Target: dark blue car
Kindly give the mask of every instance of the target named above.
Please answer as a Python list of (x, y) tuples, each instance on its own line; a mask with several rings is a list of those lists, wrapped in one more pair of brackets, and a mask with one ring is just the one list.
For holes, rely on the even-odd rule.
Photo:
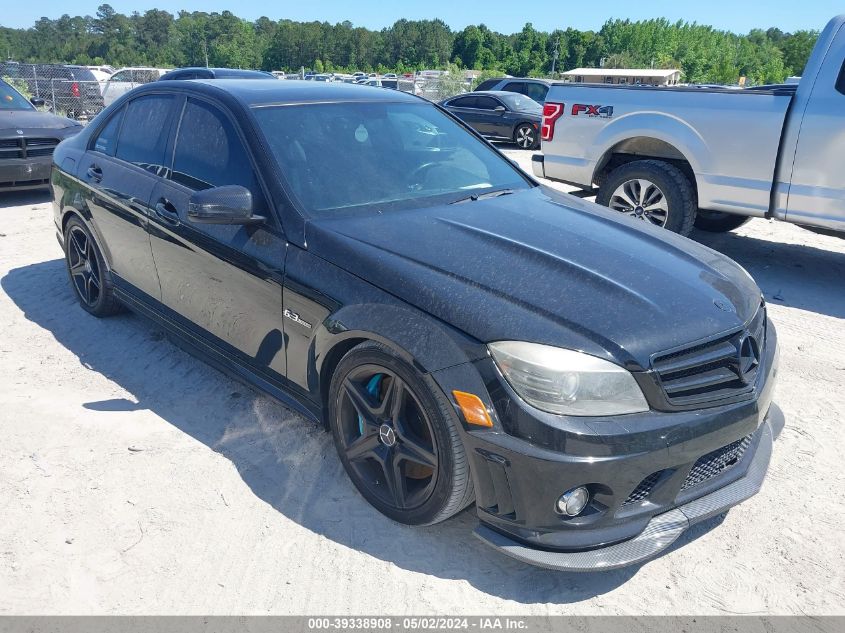
[(474, 92), (450, 98), (441, 102), (442, 106), (485, 137), (492, 140), (512, 141), (524, 149), (535, 149), (539, 146), (540, 136), (539, 132), (542, 118), (542, 106), (525, 95), (502, 91), (474, 91)]

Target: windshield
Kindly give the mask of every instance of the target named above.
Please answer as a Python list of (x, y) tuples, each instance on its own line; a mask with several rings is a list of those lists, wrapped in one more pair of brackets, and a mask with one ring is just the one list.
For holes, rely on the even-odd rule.
[(258, 107), (254, 112), (285, 177), (308, 213), (320, 217), (334, 215), (345, 209), (360, 207), (384, 209), (398, 206), (440, 204), (500, 189), (529, 189), (532, 185), (511, 164), (483, 141), (475, 137), (434, 106), (424, 103), (344, 102)]
[(527, 112), (534, 112), (538, 114), (542, 114), (542, 106), (532, 99), (524, 95), (516, 93), (512, 93), (508, 94), (501, 94), (497, 96), (506, 103), (511, 110)]
[(0, 81), (0, 110), (31, 110), (33, 107), (28, 100), (4, 81)]

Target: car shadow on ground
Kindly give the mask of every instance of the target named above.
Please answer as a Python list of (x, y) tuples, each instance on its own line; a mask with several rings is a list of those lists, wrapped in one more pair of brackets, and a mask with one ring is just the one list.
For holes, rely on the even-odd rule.
[[(73, 301), (62, 259), (56, 259), (11, 270), (0, 282), (0, 286), (31, 322), (48, 331), (86, 367), (112, 380), (133, 396), (83, 404), (93, 417), (107, 412), (146, 409), (230, 460), (249, 489), (280, 513), (309, 530), (343, 546), (412, 571), (447, 579), (464, 580), (483, 592), (520, 603), (576, 603), (611, 591), (636, 576), (640, 566), (599, 573), (574, 574), (557, 572), (526, 566), (490, 549), (471, 534), (477, 522), (473, 506), (440, 525), (415, 529), (392, 522), (378, 513), (360, 497), (344, 473), (328, 433), (269, 398), (229, 378), (175, 347), (154, 324), (129, 313), (102, 320), (88, 315)], [(689, 543), (721, 523), (722, 515), (688, 530), (669, 551)]]
[[(845, 318), (845, 295), (842, 291), (845, 278), (845, 253), (800, 244), (775, 242), (734, 233), (710, 233), (696, 230), (691, 236), (695, 240), (728, 256), (738, 262), (750, 273), (762, 290), (767, 302), (793, 307), (839, 318)], [(822, 238), (832, 240), (838, 238)]]

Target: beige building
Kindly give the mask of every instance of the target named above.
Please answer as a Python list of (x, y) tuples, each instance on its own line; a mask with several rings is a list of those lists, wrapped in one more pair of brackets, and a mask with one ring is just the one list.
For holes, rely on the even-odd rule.
[(675, 85), (679, 83), (682, 71), (674, 69), (641, 69), (577, 68), (560, 74), (563, 80), (575, 83), (633, 84), (660, 85)]

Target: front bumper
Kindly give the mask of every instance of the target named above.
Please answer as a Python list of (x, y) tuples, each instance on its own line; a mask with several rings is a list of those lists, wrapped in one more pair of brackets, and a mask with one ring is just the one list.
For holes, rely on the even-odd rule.
[[(507, 554), (531, 563), (566, 570), (608, 569), (644, 560), (667, 548), (691, 524), (723, 511), (757, 492), (766, 469), (774, 436), (783, 416), (771, 400), (778, 368), (777, 332), (769, 321), (766, 347), (753, 397), (706, 408), (687, 410), (651, 410), (645, 413), (601, 418), (580, 418), (545, 414), (525, 404), (500, 376), (490, 358), (434, 372), (433, 376), (448, 394), (453, 388), (484, 395), (491, 402), (494, 427), (490, 429), (464, 428), (463, 439), (471, 464), (480, 526), (476, 535)], [(564, 517), (554, 511), (558, 496), (577, 486), (587, 486), (592, 500), (578, 517)]]
[(41, 157), (6, 159), (0, 161), (0, 190), (4, 191), (17, 190), (37, 189), (49, 187), (52, 159), (51, 155)]
[(640, 534), (629, 540), (592, 550), (567, 552), (545, 550), (529, 547), (482, 524), (476, 528), (475, 535), (482, 541), (509, 556), (526, 563), (560, 571), (598, 571), (615, 569), (650, 559), (670, 547), (686, 529), (695, 524), (720, 514), (757, 493), (761, 487), (769, 465), (775, 432), (773, 428), (783, 424), (782, 415), (777, 407), (772, 407), (770, 414), (759, 430), (758, 444), (745, 474), (734, 482), (697, 499), (653, 517)]

